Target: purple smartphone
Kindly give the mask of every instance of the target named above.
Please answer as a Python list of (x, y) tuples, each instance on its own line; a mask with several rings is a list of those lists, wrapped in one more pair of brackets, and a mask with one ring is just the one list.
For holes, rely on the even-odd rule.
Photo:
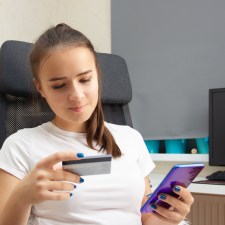
[(191, 183), (204, 167), (204, 164), (200, 163), (197, 164), (178, 164), (173, 166), (173, 167), (167, 175), (156, 189), (151, 196), (142, 207), (141, 210), (142, 213), (149, 213), (155, 211), (149, 206), (153, 203), (157, 203), (155, 204), (168, 208), (171, 206), (170, 205), (158, 199), (159, 194), (162, 193), (168, 194), (178, 198), (179, 196), (173, 192), (172, 188), (176, 185), (179, 185), (186, 188)]

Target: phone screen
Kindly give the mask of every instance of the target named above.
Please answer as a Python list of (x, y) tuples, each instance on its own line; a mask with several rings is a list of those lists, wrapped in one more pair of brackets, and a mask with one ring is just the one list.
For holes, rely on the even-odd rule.
[(176, 185), (178, 185), (187, 188), (190, 184), (196, 177), (204, 167), (204, 164), (200, 163), (196, 164), (178, 164), (173, 166), (173, 167), (160, 184), (156, 189), (151, 196), (142, 207), (141, 210), (142, 213), (147, 213), (155, 211), (149, 206), (153, 203), (157, 203), (155, 204), (163, 206), (169, 209), (170, 205), (162, 201), (158, 198), (159, 194), (162, 193), (168, 194), (178, 198), (179, 196), (173, 192), (172, 188)]

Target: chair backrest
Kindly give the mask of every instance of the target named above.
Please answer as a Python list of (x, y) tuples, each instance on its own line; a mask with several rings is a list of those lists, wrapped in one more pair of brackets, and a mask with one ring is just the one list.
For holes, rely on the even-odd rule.
[[(27, 127), (33, 127), (50, 120), (54, 117), (53, 113), (45, 102), (41, 98), (35, 89), (33, 85), (31, 69), (30, 70), (28, 57), (32, 44), (30, 43), (18, 41), (5, 41), (1, 47), (0, 52), (0, 129), (0, 148), (7, 137), (18, 130)], [(132, 122), (128, 105), (132, 97), (132, 92), (130, 80), (126, 63), (124, 59), (117, 55), (102, 53), (97, 53), (98, 58), (103, 76), (102, 101), (105, 121), (121, 125), (128, 125), (132, 127)], [(38, 104), (34, 104), (34, 95), (38, 100)]]

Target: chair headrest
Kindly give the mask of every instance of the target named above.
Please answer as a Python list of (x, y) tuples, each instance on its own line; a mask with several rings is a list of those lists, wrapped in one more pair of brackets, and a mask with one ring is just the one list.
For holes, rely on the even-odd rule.
[(32, 80), (32, 75), (29, 65), (28, 55), (31, 48), (32, 44), (24, 42), (16, 41), (7, 41), (2, 44), (0, 51), (0, 92), (9, 94), (20, 97), (26, 97), (31, 95), (33, 90), (32, 85), (33, 87)]
[[(33, 86), (32, 75), (31, 69), (29, 65), (29, 53), (33, 44), (25, 42), (17, 41), (7, 41), (2, 44), (0, 51), (0, 92), (20, 97), (31, 97), (34, 90)], [(132, 97), (132, 92), (130, 80), (128, 71), (127, 66), (125, 61), (122, 57), (112, 54), (101, 53), (97, 53), (97, 57), (103, 74), (102, 101), (104, 103), (112, 103), (126, 104), (130, 102)]]

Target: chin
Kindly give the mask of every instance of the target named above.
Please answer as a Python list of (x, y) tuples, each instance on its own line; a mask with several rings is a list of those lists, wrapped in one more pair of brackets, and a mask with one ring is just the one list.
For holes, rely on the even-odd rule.
[(77, 123), (81, 124), (85, 123), (89, 120), (90, 116), (83, 116), (81, 117), (80, 117), (76, 119), (71, 119), (70, 121), (73, 123)]

